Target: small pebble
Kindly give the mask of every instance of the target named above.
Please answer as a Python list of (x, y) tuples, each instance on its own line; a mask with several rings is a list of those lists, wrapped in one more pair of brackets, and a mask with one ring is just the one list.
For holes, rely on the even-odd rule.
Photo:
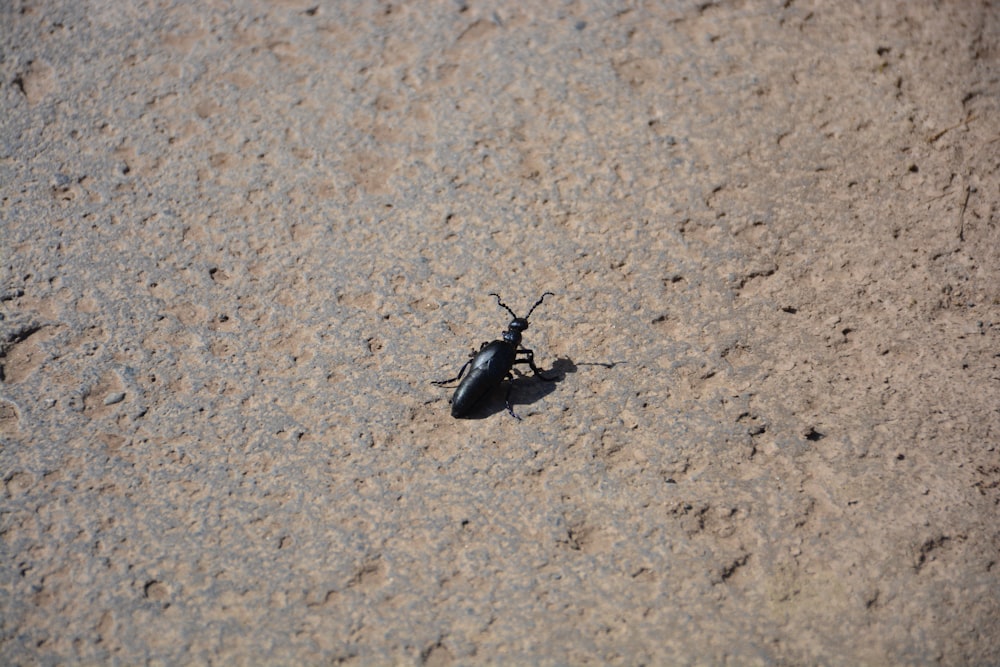
[(124, 400), (125, 396), (125, 392), (115, 392), (107, 395), (102, 403), (106, 406), (116, 404)]

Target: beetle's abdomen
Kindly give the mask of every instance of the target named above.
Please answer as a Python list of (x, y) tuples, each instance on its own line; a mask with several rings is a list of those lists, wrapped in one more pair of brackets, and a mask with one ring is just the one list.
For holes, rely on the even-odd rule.
[(484, 395), (495, 385), (483, 380), (484, 371), (474, 368), (461, 383), (454, 393), (452, 400), (451, 413), (453, 417), (461, 417), (466, 416)]
[(473, 360), (469, 374), (462, 381), (453, 395), (451, 413), (453, 417), (462, 417), (468, 415), (479, 401), (492, 389), (501, 383), (510, 371), (515, 360), (516, 350), (502, 341), (494, 341), (483, 348)]

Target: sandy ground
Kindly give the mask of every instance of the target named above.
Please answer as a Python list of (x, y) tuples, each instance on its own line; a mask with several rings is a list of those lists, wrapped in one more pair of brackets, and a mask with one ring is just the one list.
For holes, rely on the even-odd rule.
[[(469, 664), (1000, 665), (1000, 9), (992, 2), (327, 2), (11, 1), (0, 4), (0, 217), (3, 256), (0, 409), (0, 662), (7, 664)], [(506, 414), (500, 388), (468, 420), (450, 418), (447, 391), (429, 383), (456, 374), (472, 348), (499, 336), (510, 320), (489, 291), (521, 314), (546, 290), (554, 292), (533, 314), (524, 340), (556, 382), (517, 377), (511, 394), (520, 422)]]

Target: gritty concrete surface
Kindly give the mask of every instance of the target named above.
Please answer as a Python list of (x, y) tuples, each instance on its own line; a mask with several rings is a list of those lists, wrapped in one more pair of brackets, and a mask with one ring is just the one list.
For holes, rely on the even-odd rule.
[[(987, 665), (1000, 664), (1000, 10), (993, 2), (309, 2), (10, 1), (0, 8), (0, 216), (3, 256), (0, 409), (0, 663), (255, 664)], [(498, 336), (509, 320), (489, 291), (521, 313), (546, 289), (556, 293), (534, 312), (524, 340), (556, 383), (517, 377), (511, 394), (522, 422), (507, 416), (501, 388), (468, 420), (450, 418), (447, 391), (429, 383), (455, 374), (473, 348)]]

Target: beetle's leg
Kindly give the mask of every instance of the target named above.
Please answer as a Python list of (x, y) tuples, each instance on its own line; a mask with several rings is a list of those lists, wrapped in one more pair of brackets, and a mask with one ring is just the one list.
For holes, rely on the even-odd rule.
[(455, 382), (461, 379), (464, 373), (475, 357), (483, 349), (490, 344), (489, 341), (484, 341), (478, 350), (473, 349), (470, 353), (469, 360), (465, 363), (457, 376), (448, 380), (436, 381), (432, 381), (432, 384), (441, 386)]
[(511, 416), (520, 421), (521, 419), (513, 410), (512, 405), (510, 401), (510, 397), (513, 387), (513, 375), (510, 373), (508, 373), (506, 379), (508, 381), (508, 385), (505, 397), (505, 402), (507, 410)]
[(555, 381), (555, 378), (550, 378), (542, 374), (535, 364), (534, 361), (534, 354), (532, 350), (523, 348), (517, 352), (525, 355), (525, 359), (519, 359), (514, 362), (516, 364), (528, 364), (534, 375), (544, 381), (551, 382)]
[(472, 362), (477, 352), (473, 351), (470, 356), (470, 358), (462, 367), (459, 373), (456, 377), (450, 379), (439, 381), (432, 381), (431, 383), (438, 386), (446, 385), (461, 379), (465, 372)]

